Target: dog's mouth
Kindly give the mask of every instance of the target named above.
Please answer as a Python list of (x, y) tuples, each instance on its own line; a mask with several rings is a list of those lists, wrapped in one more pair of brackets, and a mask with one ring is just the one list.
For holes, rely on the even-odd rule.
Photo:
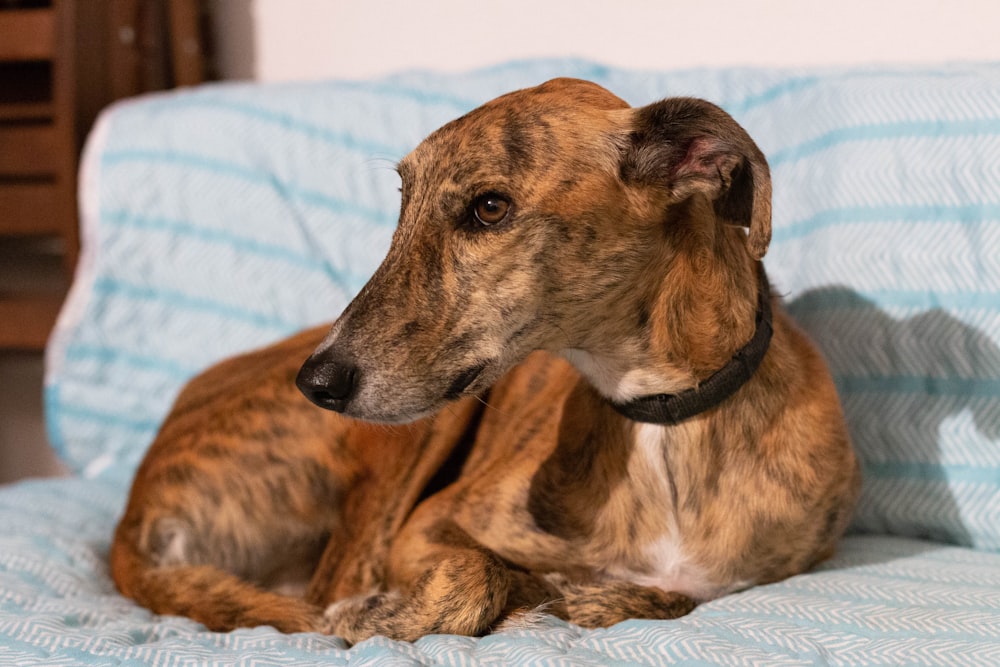
[(390, 424), (400, 424), (409, 423), (433, 414), (442, 408), (443, 404), (454, 401), (470, 393), (470, 388), (483, 378), (484, 371), (490, 366), (490, 362), (486, 361), (467, 368), (456, 375), (449, 385), (446, 391), (440, 398), (420, 407), (413, 406), (409, 409), (404, 409), (399, 412), (392, 412), (357, 410), (355, 405), (355, 411), (348, 409), (347, 413), (356, 418), (376, 422)]
[(452, 401), (463, 395), (477, 380), (488, 366), (490, 362), (484, 361), (468, 368), (459, 373), (452, 381), (443, 398), (448, 401)]

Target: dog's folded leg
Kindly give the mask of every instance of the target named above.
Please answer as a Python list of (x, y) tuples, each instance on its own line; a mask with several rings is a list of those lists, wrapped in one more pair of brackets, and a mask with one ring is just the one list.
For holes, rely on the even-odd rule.
[(240, 627), (271, 626), (284, 633), (308, 632), (317, 631), (321, 625), (321, 609), (301, 599), (264, 590), (210, 565), (196, 566), (179, 566), (150, 569), (143, 574), (140, 602), (156, 612), (187, 615), (214, 631), (225, 632)]
[(645, 586), (622, 580), (606, 580), (582, 582), (570, 581), (560, 575), (551, 575), (545, 578), (561, 593), (567, 619), (571, 622), (587, 628), (607, 627), (629, 619), (672, 619), (687, 615), (696, 607), (696, 602), (683, 594), (665, 591), (655, 587)]
[(494, 553), (482, 548), (459, 548), (441, 548), (421, 558), (422, 562), (433, 563), (407, 587), (365, 596), (356, 596), (339, 601), (327, 608), (325, 615), (325, 631), (355, 643), (375, 635), (382, 635), (398, 640), (413, 641), (426, 634), (445, 634), (479, 635), (485, 633), (502, 613), (506, 604), (511, 583), (510, 570)]
[(385, 590), (390, 552), (398, 534), (422, 496), (431, 495), (456, 472), (453, 468), (460, 466), (469, 439), (473, 437), (484, 407), (479, 400), (468, 398), (456, 402), (433, 418), (396, 428), (357, 422), (344, 437), (344, 446), (358, 462), (363, 473), (354, 477), (343, 498), (343, 517), (336, 538), (328, 544), (312, 576), (305, 600), (324, 608), (336, 601), (366, 595), (372, 591)]

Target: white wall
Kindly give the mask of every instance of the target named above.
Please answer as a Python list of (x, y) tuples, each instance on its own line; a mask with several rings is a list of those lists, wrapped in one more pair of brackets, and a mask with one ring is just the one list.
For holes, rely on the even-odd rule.
[(621, 66), (671, 68), (719, 65), (787, 65), (942, 62), (957, 60), (1000, 60), (1000, 0), (634, 0), (503, 0), (496, 2), (452, 0), (213, 0), (219, 20), (217, 45), (222, 73), (226, 78), (254, 78), (268, 81), (335, 77), (360, 78), (411, 68), (463, 69), (531, 56), (579, 56)]

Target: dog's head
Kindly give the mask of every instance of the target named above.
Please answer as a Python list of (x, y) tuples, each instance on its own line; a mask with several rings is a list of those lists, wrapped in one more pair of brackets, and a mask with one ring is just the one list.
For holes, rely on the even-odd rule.
[(429, 414), (460, 395), (480, 392), (533, 350), (583, 350), (593, 354), (609, 344), (643, 346), (640, 330), (657, 310), (657, 293), (670, 265), (680, 253), (701, 253), (706, 259), (748, 265), (765, 253), (770, 235), (770, 181), (765, 158), (744, 130), (721, 109), (704, 101), (677, 98), (635, 109), (594, 83), (559, 78), (538, 87), (505, 95), (438, 129), (401, 161), (402, 203), (398, 226), (385, 260), (301, 369), (297, 385), (317, 404), (367, 421), (404, 422)]

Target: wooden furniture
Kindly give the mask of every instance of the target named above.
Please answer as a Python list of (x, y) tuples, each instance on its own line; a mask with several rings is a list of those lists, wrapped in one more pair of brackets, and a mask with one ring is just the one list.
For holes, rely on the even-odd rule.
[[(0, 244), (5, 244), (0, 260), (12, 266), (0, 267), (0, 348), (42, 349), (56, 317), (80, 250), (76, 206), (76, 168), (82, 141), (100, 109), (114, 99), (172, 86), (202, 82), (205, 69), (201, 33), (202, 15), (198, 0), (0, 0)], [(24, 289), (19, 274), (34, 271), (45, 259), (26, 256), (39, 248), (42, 255), (53, 250), (61, 254), (61, 277), (41, 281), (47, 285)], [(26, 243), (24, 239), (46, 239), (51, 242), (39, 244)], [(3, 270), (18, 272), (15, 281)]]
[[(0, 233), (7, 235), (48, 235), (60, 238), (66, 270), (74, 265), (79, 245), (75, 212), (75, 190), (73, 183), (76, 153), (73, 72), (73, 46), (62, 41), (70, 34), (70, 13), (36, 3), (23, 3), (25, 7), (0, 5)], [(43, 346), (62, 299), (60, 292), (10, 293), (8, 285), (0, 285), (0, 347), (36, 348)]]

